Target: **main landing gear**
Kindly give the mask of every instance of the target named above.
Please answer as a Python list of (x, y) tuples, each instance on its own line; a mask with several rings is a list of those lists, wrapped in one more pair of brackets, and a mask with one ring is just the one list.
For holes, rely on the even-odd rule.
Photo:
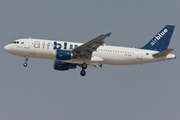
[(81, 67), (82, 67), (82, 69), (80, 73), (81, 76), (85, 76), (86, 74), (85, 68), (86, 70), (87, 68), (87, 64), (85, 63), (83, 63)]
[(25, 63), (22, 65), (25, 67), (27, 67), (28, 57), (26, 55), (25, 59)]

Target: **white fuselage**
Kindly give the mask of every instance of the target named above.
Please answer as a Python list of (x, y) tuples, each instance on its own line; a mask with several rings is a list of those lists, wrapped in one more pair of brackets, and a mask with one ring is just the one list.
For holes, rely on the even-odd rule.
[[(113, 46), (104, 45), (99, 47), (96, 51), (92, 53), (92, 56), (90, 60), (89, 59), (78, 57), (80, 58), (73, 58), (69, 60), (59, 60), (61, 61), (69, 63), (81, 64), (85, 62), (90, 65), (98, 64), (119, 65), (126, 65), (141, 64), (154, 62), (163, 61), (176, 58), (175, 57), (175, 55), (171, 54), (171, 53), (164, 57), (162, 57), (156, 58), (152, 56), (153, 54), (158, 53), (158, 51), (154, 51), (141, 49)], [(62, 50), (71, 51), (75, 48), (83, 44), (84, 43), (79, 43), (62, 41), (48, 40), (38, 39), (34, 39), (28, 38), (30, 39), (19, 39), (14, 42), (14, 43), (6, 45), (4, 48), (5, 51), (11, 54), (19, 56), (34, 58), (38, 58), (47, 59), (57, 60), (56, 57), (56, 52), (57, 48)], [(55, 42), (57, 43), (55, 46)]]

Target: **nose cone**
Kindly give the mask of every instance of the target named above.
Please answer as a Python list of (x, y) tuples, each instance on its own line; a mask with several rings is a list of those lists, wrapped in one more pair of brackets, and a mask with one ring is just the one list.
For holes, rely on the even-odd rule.
[(7, 52), (8, 50), (8, 45), (7, 45), (4, 47), (4, 51)]
[(4, 51), (8, 53), (10, 53), (11, 50), (10, 45), (6, 45), (4, 48)]

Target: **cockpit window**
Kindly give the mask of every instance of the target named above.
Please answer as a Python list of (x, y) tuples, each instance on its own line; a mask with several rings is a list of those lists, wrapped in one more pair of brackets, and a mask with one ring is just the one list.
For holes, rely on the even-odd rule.
[(21, 44), (24, 44), (24, 42), (21, 42)]
[(19, 44), (19, 41), (14, 41), (11, 43), (15, 44)]

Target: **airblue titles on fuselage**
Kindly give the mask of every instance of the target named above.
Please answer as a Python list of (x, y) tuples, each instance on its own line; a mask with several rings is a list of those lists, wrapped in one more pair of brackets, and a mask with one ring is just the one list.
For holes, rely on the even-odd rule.
[[(70, 44), (68, 47), (68, 45), (65, 41), (63, 46), (61, 43), (54, 42), (54, 47), (53, 48), (54, 50), (67, 49), (72, 49), (78, 47), (78, 45), (76, 45)], [(34, 48), (40, 48), (41, 44), (39, 41), (34, 41), (34, 46), (33, 44)], [(48, 42), (47, 45), (47, 49), (49, 49), (52, 43), (50, 42)], [(43, 46), (43, 50), (44, 49), (46, 45), (44, 41), (42, 45)]]
[[(62, 49), (62, 45), (60, 43), (54, 42), (54, 48), (52, 49), (57, 50), (58, 50)], [(68, 46), (66, 42), (64, 42), (64, 49), (67, 49), (67, 45)], [(69, 49), (73, 49), (73, 44), (70, 44)], [(78, 45), (74, 45), (74, 48), (78, 47)]]

